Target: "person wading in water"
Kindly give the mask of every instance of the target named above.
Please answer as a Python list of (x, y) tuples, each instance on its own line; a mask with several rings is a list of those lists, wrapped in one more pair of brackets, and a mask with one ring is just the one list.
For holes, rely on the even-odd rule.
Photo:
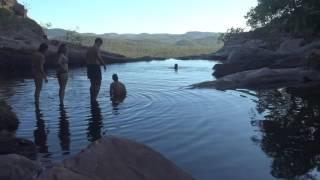
[(57, 68), (57, 75), (59, 86), (59, 91), (60, 105), (63, 105), (64, 103), (65, 89), (67, 84), (68, 78), (68, 65), (67, 48), (66, 44), (61, 44), (58, 49), (57, 55), (58, 53)]
[(90, 92), (91, 100), (92, 102), (96, 101), (97, 97), (99, 93), (101, 84), (102, 76), (100, 66), (102, 65), (104, 66), (104, 70), (106, 70), (106, 66), (100, 54), (100, 48), (103, 43), (102, 39), (100, 38), (96, 38), (94, 45), (88, 49), (86, 55), (87, 73), (88, 79), (90, 79), (91, 86), (90, 87)]
[(38, 108), (39, 104), (40, 93), (43, 85), (43, 80), (45, 80), (46, 84), (48, 81), (46, 73), (44, 71), (45, 58), (45, 54), (48, 49), (48, 45), (44, 43), (42, 43), (39, 47), (37, 52), (34, 53), (32, 61), (32, 74), (34, 79), (35, 85), (35, 91), (34, 95), (35, 99), (35, 104)]

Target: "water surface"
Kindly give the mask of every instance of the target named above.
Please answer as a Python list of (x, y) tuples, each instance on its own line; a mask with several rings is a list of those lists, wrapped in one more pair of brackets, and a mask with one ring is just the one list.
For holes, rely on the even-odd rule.
[[(35, 109), (33, 96), (34, 86), (33, 81), (27, 78), (23, 79), (1, 80), (0, 96), (8, 101), (13, 107), (21, 122), (17, 135), (32, 140), (37, 144), (39, 152), (39, 159), (46, 164), (51, 164), (78, 152), (87, 145), (105, 135), (115, 135), (132, 139), (146, 144), (160, 152), (196, 178), (201, 180), (222, 179), (266, 179), (304, 177), (317, 177), (316, 169), (318, 165), (320, 151), (316, 149), (311, 153), (305, 153), (314, 147), (319, 140), (315, 135), (313, 140), (307, 140), (311, 147), (305, 148), (306, 139), (298, 139), (306, 133), (300, 133), (282, 131), (293, 128), (300, 129), (301, 125), (292, 126), (289, 122), (298, 121), (294, 113), (305, 111), (304, 99), (290, 95), (286, 92), (279, 90), (263, 92), (201, 90), (186, 88), (191, 84), (214, 79), (211, 75), (214, 62), (198, 60), (186, 61), (169, 60), (165, 61), (142, 62), (110, 65), (103, 75), (103, 81), (98, 103), (91, 104), (89, 100), (89, 85), (85, 68), (72, 69), (66, 93), (65, 106), (60, 108), (58, 97), (58, 84), (53, 71), (49, 71), (49, 83), (44, 86), (40, 101), (41, 109)], [(118, 73), (120, 80), (127, 86), (128, 96), (125, 102), (114, 108), (109, 99), (109, 87), (113, 73)], [(304, 128), (317, 130), (315, 118), (311, 117), (310, 123)], [(173, 66), (176, 62), (181, 69), (174, 71)], [(299, 147), (285, 142), (300, 143)], [(294, 107), (290, 108), (291, 102), (296, 102)], [(316, 110), (308, 108), (311, 113)], [(268, 129), (268, 124), (273, 127)]]

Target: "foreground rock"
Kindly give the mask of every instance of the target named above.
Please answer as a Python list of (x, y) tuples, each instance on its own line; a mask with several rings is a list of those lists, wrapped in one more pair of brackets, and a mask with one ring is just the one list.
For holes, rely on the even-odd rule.
[(41, 167), (37, 163), (26, 158), (22, 156), (16, 155), (0, 155), (0, 180), (34, 180), (37, 176), (41, 170)]
[(192, 87), (197, 88), (210, 88), (222, 90), (233, 89), (249, 89), (253, 90), (268, 89), (272, 89), (286, 87), (295, 87), (320, 86), (320, 72), (315, 70), (307, 70), (303, 68), (294, 68), (278, 69), (263, 68), (256, 70), (252, 70), (240, 72), (225, 76), (214, 81), (205, 82), (193, 85)]
[(85, 180), (91, 179), (100, 180), (108, 179), (113, 180), (128, 180), (126, 179), (135, 180), (184, 180), (193, 179), (191, 176), (184, 172), (160, 154), (156, 152), (144, 145), (134, 142), (134, 141), (112, 137), (107, 137), (92, 144), (87, 148), (75, 156), (64, 161), (61, 165), (48, 170), (41, 174), (38, 180), (70, 180), (74, 179)]
[(13, 154), (18, 154), (26, 157), (30, 159), (35, 159), (36, 157), (36, 147), (34, 143), (26, 139), (18, 138), (15, 137), (16, 131), (18, 129), (19, 121), (17, 117), (10, 106), (5, 103), (7, 102), (1, 101), (0, 102), (0, 155)]
[(4, 101), (0, 101), (0, 138), (7, 138), (14, 137), (15, 135), (15, 133), (18, 128), (19, 122), (17, 117), (13, 111), (12, 113), (12, 108)]

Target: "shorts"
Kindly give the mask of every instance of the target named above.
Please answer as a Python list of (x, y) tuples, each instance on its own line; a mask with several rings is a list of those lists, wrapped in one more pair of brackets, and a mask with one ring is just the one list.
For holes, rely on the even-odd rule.
[(57, 73), (57, 78), (60, 80), (68, 80), (68, 73)]
[(102, 75), (100, 65), (92, 64), (88, 64), (87, 67), (87, 75), (88, 79), (93, 80), (100, 80), (102, 79)]

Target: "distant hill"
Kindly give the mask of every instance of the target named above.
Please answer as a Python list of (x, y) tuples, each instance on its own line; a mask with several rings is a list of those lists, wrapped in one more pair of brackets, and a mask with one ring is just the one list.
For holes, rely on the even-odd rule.
[(219, 49), (223, 46), (222, 42), (218, 40), (220, 33), (202, 32), (190, 32), (183, 34), (149, 34), (145, 33), (139, 34), (123, 34), (109, 33), (103, 34), (83, 33), (79, 33), (71, 31), (60, 29), (46, 29), (48, 38), (53, 39), (63, 40), (70, 41), (74, 43), (80, 43), (84, 45), (91, 45), (96, 37), (100, 37), (104, 39), (103, 49), (113, 53), (122, 54), (128, 57), (142, 57), (146, 56), (155, 57), (165, 57), (170, 58), (194, 55), (213, 53)]

